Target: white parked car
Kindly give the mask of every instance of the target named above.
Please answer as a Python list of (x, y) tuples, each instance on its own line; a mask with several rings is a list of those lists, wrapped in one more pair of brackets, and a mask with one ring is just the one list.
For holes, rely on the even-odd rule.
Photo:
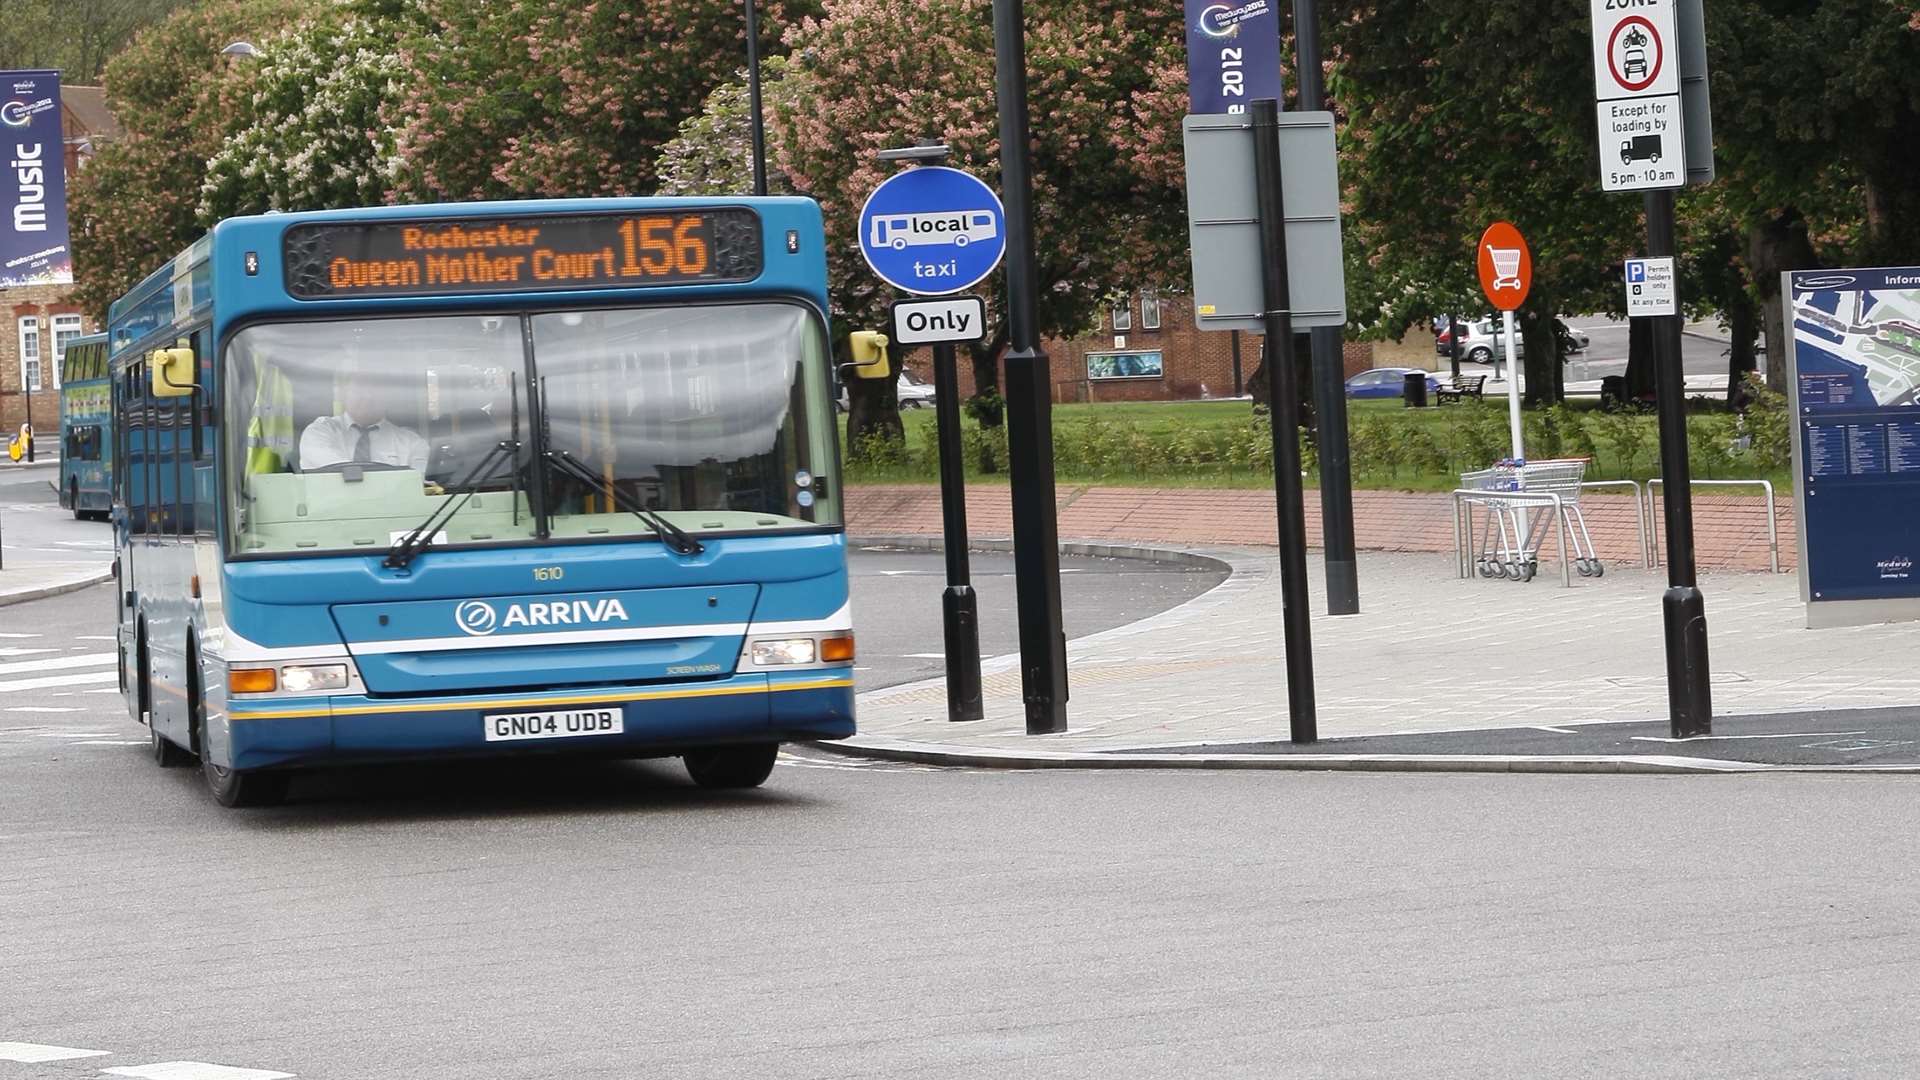
[[(896, 386), (898, 403), (902, 409), (931, 408), (935, 402), (935, 389), (931, 384), (919, 382), (910, 371), (903, 370), (899, 375)], [(849, 391), (844, 383), (838, 388), (837, 407), (840, 412), (847, 412), (850, 407)]]

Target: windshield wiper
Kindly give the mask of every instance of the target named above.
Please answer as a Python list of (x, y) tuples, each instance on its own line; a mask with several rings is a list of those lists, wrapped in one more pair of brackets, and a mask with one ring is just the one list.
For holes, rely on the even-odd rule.
[[(498, 442), (452, 490), (459, 498), (449, 498), (434, 510), (426, 520), (395, 542), (390, 548), (383, 562), (384, 566), (394, 569), (403, 569), (433, 542), (434, 538), (476, 492), (475, 483), (484, 474), (491, 476), (488, 472), (500, 456), (517, 454), (522, 445), (516, 439)], [(517, 512), (517, 487), (516, 483), (515, 507)]]
[(565, 450), (549, 450), (545, 456), (557, 469), (605, 495), (622, 508), (632, 513), (654, 529), (667, 545), (680, 555), (699, 554), (705, 550), (703, 544), (656, 512), (645, 507), (602, 477), (592, 472)]

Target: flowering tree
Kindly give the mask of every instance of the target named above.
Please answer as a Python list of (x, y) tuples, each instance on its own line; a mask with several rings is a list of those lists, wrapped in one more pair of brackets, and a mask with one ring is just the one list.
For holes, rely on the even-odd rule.
[[(656, 153), (683, 119), (699, 111), (708, 93), (738, 69), (746, 53), (742, 9), (737, 0), (508, 0), (492, 4), (463, 0), (419, 0), (422, 23), (402, 44), (402, 60), (417, 78), (388, 112), (400, 161), (392, 189), (397, 200), (634, 194), (654, 191)], [(817, 9), (816, 0), (762, 0), (769, 51), (777, 45), (777, 27)]]
[[(893, 294), (872, 276), (852, 244), (864, 197), (895, 169), (875, 159), (876, 152), (931, 137), (951, 146), (951, 164), (997, 181), (999, 154), (990, 0), (829, 0), (822, 18), (804, 20), (786, 36), (793, 57), (779, 92), (770, 96), (770, 154), (795, 188), (819, 199), (826, 217), (835, 312), (851, 325), (878, 325)], [(1089, 324), (1103, 299), (1119, 286), (1183, 278), (1184, 224), (1180, 194), (1165, 181), (1171, 170), (1141, 170), (1140, 159), (1154, 155), (1135, 145), (1130, 130), (1140, 120), (1137, 97), (1152, 89), (1151, 69), (1181, 37), (1179, 9), (1113, 0), (1034, 0), (1026, 6), (1041, 333), (1071, 335)], [(1006, 346), (1004, 320), (996, 317), (991, 338), (973, 350), (977, 391), (998, 386), (997, 358)]]
[(184, 9), (140, 34), (106, 66), (104, 81), (108, 100), (126, 135), (102, 146), (74, 179), (71, 192), (77, 300), (101, 318), (110, 302), (203, 232), (196, 214), (203, 168), (231, 130), (245, 121), (253, 71), (221, 58), (220, 49), (237, 38), (257, 37), (294, 24), (302, 7), (294, 0), (216, 0)]
[(207, 228), (226, 217), (269, 209), (286, 210), (357, 206), (382, 203), (398, 169), (393, 134), (380, 120), (382, 106), (398, 101), (410, 79), (393, 40), (398, 23), (358, 4), (339, 9), (344, 17), (312, 23), (266, 41), (249, 108), (250, 122), (230, 135), (207, 163), (198, 206), (198, 221)]

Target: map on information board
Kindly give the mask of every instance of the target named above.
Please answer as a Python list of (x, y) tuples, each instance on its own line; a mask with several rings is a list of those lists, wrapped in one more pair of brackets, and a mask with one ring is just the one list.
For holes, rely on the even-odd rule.
[(1796, 468), (1808, 602), (1920, 597), (1915, 565), (1920, 558), (1920, 267), (1791, 272), (1783, 280), (1784, 313), (1791, 330), (1791, 399), (1796, 422)]

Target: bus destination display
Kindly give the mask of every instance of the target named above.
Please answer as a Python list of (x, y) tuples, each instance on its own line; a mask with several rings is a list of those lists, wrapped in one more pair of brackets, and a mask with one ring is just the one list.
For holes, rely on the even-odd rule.
[(300, 299), (438, 295), (733, 282), (755, 279), (763, 268), (759, 219), (751, 210), (730, 208), (623, 215), (368, 222), (295, 226), (287, 232), (284, 249), (287, 292)]

